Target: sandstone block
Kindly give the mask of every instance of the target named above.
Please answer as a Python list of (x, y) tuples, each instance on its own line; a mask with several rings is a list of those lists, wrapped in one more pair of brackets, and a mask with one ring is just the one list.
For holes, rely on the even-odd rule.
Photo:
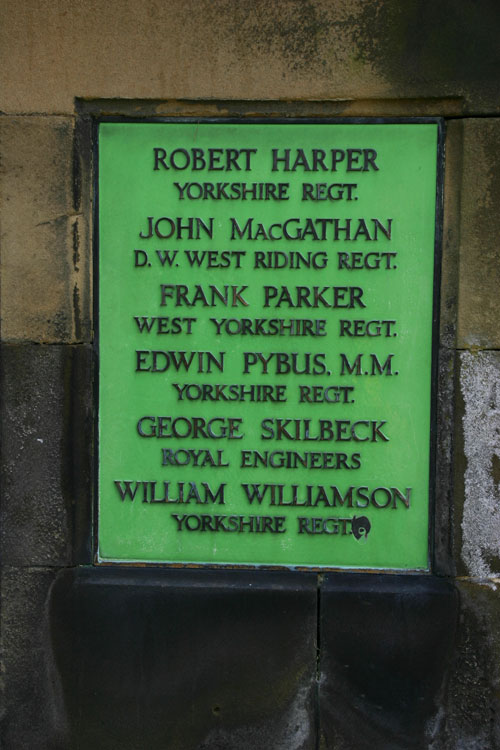
[(73, 119), (64, 117), (36, 117), (4, 117), (0, 119), (1, 149), (0, 181), (2, 200), (2, 274), (1, 289), (2, 341), (71, 342), (80, 341), (89, 337), (89, 281), (90, 255), (87, 243), (87, 221), (80, 212), (79, 185), (74, 183), (74, 142)]

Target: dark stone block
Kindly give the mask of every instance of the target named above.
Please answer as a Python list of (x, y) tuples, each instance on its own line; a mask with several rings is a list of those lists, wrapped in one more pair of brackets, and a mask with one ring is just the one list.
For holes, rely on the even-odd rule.
[(267, 572), (113, 569), (66, 571), (54, 588), (51, 605), (52, 641), (70, 726), (67, 747), (76, 750), (165, 750), (170, 747), (179, 750), (309, 750), (315, 747), (314, 706), (316, 670), (316, 575)]
[(437, 702), (454, 642), (458, 615), (458, 596), (453, 586), (444, 580), (425, 576), (403, 576), (340, 574), (326, 576), (321, 592), (320, 621), (320, 732), (324, 750), (422, 750), (429, 747), (425, 733), (437, 710)]
[(6, 750), (68, 750), (65, 741), (66, 731), (64, 711), (58, 686), (58, 680), (51, 657), (49, 626), (45, 607), (49, 589), (56, 575), (55, 569), (28, 569), (3, 567), (1, 573), (1, 587), (2, 593), (0, 654), (2, 669), (1, 687), (2, 691), (1, 702), (0, 746)]
[(457, 427), (457, 421), (455, 382), (455, 375), (457, 364), (456, 351), (443, 348), (439, 351), (438, 368), (438, 380), (436, 432), (436, 458), (435, 497), (431, 514), (434, 529), (433, 550), (433, 568), (436, 573), (443, 576), (452, 576), (455, 572), (454, 554), (455, 550), (453, 534), (454, 530), (453, 515), (456, 509), (457, 497), (453, 480), (453, 474), (457, 457), (454, 452), (456, 445), (454, 438)]
[(32, 565), (55, 566), (81, 561), (88, 553), (88, 541), (90, 509), (90, 448), (91, 444), (90, 399), (91, 367), (90, 346), (53, 346), (4, 344), (1, 351), (1, 383), (3, 395), (1, 427), (2, 455), (2, 470), (1, 544), (2, 562), (6, 565), (28, 566)]
[(461, 747), (470, 750), (495, 750), (500, 747), (500, 593), (492, 583), (464, 581), (457, 582), (461, 602), (460, 625), (456, 646), (454, 650), (446, 692), (442, 699), (439, 726), (439, 741), (432, 745), (432, 750), (454, 750)]

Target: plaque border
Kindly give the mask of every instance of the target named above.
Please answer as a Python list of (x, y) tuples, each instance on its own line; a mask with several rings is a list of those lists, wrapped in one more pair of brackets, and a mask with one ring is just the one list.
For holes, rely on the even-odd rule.
[[(91, 247), (92, 269), (92, 379), (92, 432), (93, 440), (91, 460), (91, 527), (90, 536), (92, 565), (99, 568), (122, 568), (222, 570), (249, 571), (289, 571), (293, 572), (402, 575), (406, 576), (435, 575), (435, 552), (438, 446), (438, 380), (439, 374), (441, 291), (443, 248), (444, 185), (446, 123), (444, 116), (398, 117), (331, 117), (283, 117), (243, 115), (235, 117), (169, 115), (140, 117), (125, 115), (99, 115), (91, 115), (92, 182), (92, 240)], [(412, 125), (437, 124), (435, 217), (434, 226), (433, 300), (432, 313), (429, 460), (429, 482), (427, 568), (403, 568), (296, 565), (160, 562), (136, 561), (103, 561), (98, 559), (99, 493), (98, 471), (99, 465), (99, 432), (98, 428), (99, 408), (99, 231), (99, 127), (101, 123), (144, 124), (157, 123), (183, 123), (279, 125), (295, 124), (370, 125), (399, 124)]]

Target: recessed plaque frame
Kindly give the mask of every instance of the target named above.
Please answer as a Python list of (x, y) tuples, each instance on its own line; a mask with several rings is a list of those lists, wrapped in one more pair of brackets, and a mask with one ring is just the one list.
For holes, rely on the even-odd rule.
[(95, 126), (94, 277), (96, 388), (95, 563), (407, 571), (430, 571), (436, 452), (436, 378), (438, 338), (443, 142), (441, 119), (291, 120), (168, 118), (146, 120), (101, 117)]

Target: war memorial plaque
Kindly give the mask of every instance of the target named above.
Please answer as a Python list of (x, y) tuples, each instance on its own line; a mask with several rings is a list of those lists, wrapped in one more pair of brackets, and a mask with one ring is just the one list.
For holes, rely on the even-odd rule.
[(432, 381), (438, 122), (308, 123), (160, 122), (103, 121), (98, 124), (98, 152), (96, 286), (98, 319), (97, 520), (97, 563), (117, 562), (378, 569), (429, 569)]

